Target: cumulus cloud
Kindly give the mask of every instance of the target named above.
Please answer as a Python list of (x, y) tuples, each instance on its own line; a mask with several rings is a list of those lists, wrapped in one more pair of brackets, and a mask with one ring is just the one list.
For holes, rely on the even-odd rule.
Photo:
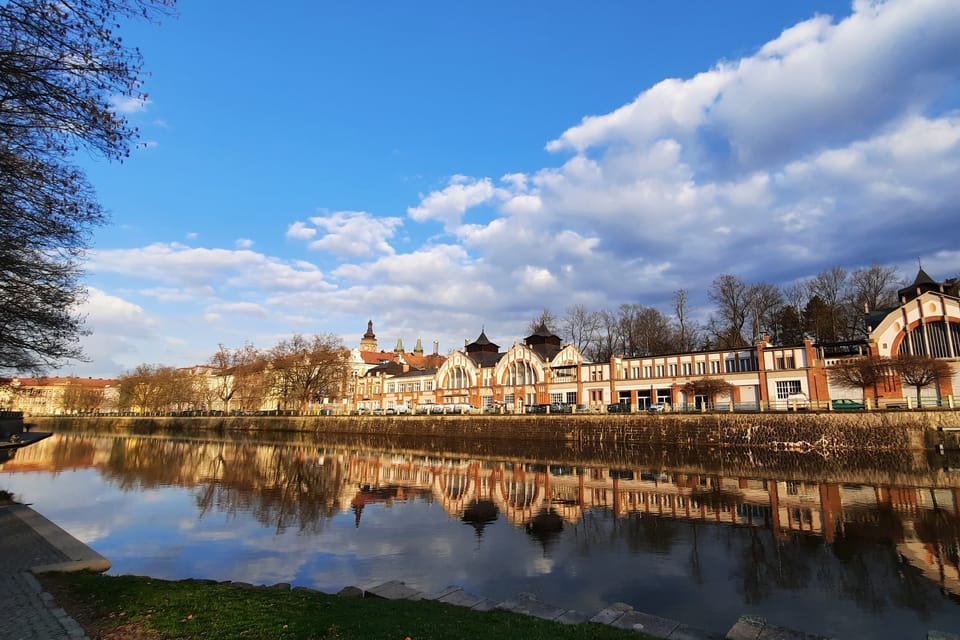
[(323, 273), (314, 265), (303, 261), (291, 262), (268, 256), (249, 250), (232, 250), (189, 247), (178, 243), (156, 243), (142, 248), (92, 251), (90, 255), (89, 267), (92, 271), (119, 274), (164, 284), (173, 284), (188, 288), (201, 286), (276, 289), (325, 288), (330, 286), (324, 279)]
[[(367, 256), (371, 254), (393, 254), (395, 249), (387, 241), (394, 236), (396, 228), (402, 224), (402, 219), (395, 217), (376, 217), (366, 212), (356, 211), (340, 211), (321, 216), (310, 217), (310, 221), (317, 229), (304, 228), (299, 233), (305, 238), (307, 231), (322, 232), (321, 236), (309, 244), (310, 249), (323, 250), (338, 256)], [(309, 237), (314, 237), (312, 232)]]
[[(91, 271), (116, 275), (147, 281), (146, 296), (194, 296), (209, 321), (224, 322), (233, 315), (325, 324), (362, 316), (354, 342), (371, 316), (385, 327), (419, 327), (426, 339), (450, 339), (455, 347), (484, 324), (491, 336), (523, 328), (545, 306), (557, 312), (579, 302), (597, 310), (632, 301), (664, 308), (675, 288), (703, 293), (718, 273), (733, 273), (747, 281), (790, 282), (836, 265), (855, 268), (874, 261), (912, 268), (918, 255), (946, 276), (956, 272), (956, 239), (942, 230), (955, 219), (960, 192), (960, 120), (957, 102), (960, 68), (960, 4), (954, 0), (857, 1), (849, 17), (815, 16), (755, 44), (755, 52), (735, 60), (719, 60), (687, 78), (669, 78), (639, 90), (637, 98), (608, 112), (587, 116), (545, 144), (554, 159), (549, 166), (517, 172), (506, 157), (494, 177), (457, 175), (408, 206), (405, 220), (359, 211), (328, 212), (288, 225), (285, 236), (326, 254), (327, 275), (311, 262), (294, 262), (263, 255), (238, 242), (236, 250), (192, 248), (177, 243), (91, 253)], [(413, 248), (402, 252), (393, 242), (402, 228)], [(244, 300), (250, 313), (231, 313), (229, 300)], [(444, 232), (417, 244), (439, 224)]]
[(226, 302), (209, 305), (207, 308), (207, 314), (225, 315), (245, 315), (262, 317), (266, 317), (270, 314), (262, 305), (250, 302)]
[(116, 113), (127, 114), (142, 112), (146, 110), (151, 101), (145, 96), (124, 96), (116, 95), (109, 99), (111, 109)]
[(286, 237), (299, 240), (308, 240), (312, 238), (317, 234), (317, 229), (309, 227), (301, 221), (297, 221), (288, 226)]
[(491, 201), (498, 194), (489, 178), (475, 179), (460, 175), (455, 175), (450, 180), (448, 185), (444, 189), (432, 192), (422, 198), (419, 206), (407, 208), (407, 214), (414, 220), (420, 222), (435, 220), (444, 224), (445, 228), (450, 229), (460, 223), (465, 212), (471, 208)]

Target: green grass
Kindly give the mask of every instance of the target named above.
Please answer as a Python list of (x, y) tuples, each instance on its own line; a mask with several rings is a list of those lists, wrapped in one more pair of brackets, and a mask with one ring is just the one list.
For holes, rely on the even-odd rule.
[(167, 581), (135, 576), (108, 576), (86, 572), (41, 575), (41, 582), (92, 637), (194, 639), (348, 640), (375, 639), (404, 640), (518, 638), (534, 640), (594, 639), (599, 640), (640, 640), (649, 636), (603, 625), (585, 624), (570, 626), (504, 611), (479, 612), (429, 601), (393, 601), (370, 598), (348, 598), (314, 592), (242, 587), (193, 581)]

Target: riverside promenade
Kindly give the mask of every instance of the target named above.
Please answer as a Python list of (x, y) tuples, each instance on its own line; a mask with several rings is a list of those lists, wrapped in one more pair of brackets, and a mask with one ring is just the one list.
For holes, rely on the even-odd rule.
[(84, 630), (43, 591), (34, 574), (51, 571), (71, 571), (85, 569), (105, 572), (111, 564), (104, 558), (53, 523), (27, 506), (19, 504), (0, 505), (0, 614), (0, 640), (78, 640), (86, 638)]

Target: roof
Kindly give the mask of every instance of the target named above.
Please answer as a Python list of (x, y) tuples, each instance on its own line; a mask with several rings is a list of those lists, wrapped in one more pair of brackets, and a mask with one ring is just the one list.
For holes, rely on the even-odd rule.
[(942, 287), (941, 283), (935, 281), (920, 267), (913, 283), (903, 288), (898, 290), (898, 297), (908, 299), (913, 299), (924, 292), (931, 291), (939, 291)]
[(465, 349), (467, 353), (472, 355), (478, 352), (491, 353), (497, 353), (499, 350), (499, 345), (491, 342), (482, 329), (481, 333), (473, 343), (466, 345)]

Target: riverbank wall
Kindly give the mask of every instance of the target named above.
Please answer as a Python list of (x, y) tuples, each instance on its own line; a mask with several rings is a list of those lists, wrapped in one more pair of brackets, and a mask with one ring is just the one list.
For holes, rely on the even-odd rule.
[(348, 434), (375, 439), (402, 437), (525, 441), (563, 443), (567, 445), (742, 448), (781, 451), (897, 451), (935, 449), (943, 443), (945, 430), (960, 428), (960, 412), (946, 411), (763, 414), (664, 414), (475, 416), (471, 415), (411, 416), (237, 416), (143, 417), (136, 416), (32, 417), (28, 421), (34, 429), (48, 431), (88, 431), (106, 433), (167, 433), (209, 431), (257, 434), (289, 432), (321, 434)]

